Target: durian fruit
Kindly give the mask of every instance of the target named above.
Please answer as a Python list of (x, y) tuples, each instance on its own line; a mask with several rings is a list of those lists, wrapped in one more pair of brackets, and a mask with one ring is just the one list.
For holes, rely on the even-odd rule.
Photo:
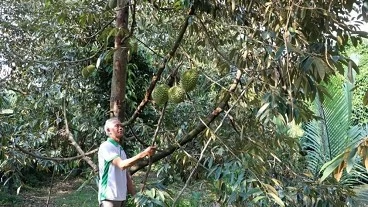
[(181, 87), (176, 85), (172, 87), (168, 90), (168, 97), (170, 102), (177, 104), (184, 101), (185, 97), (185, 90)]
[(199, 75), (198, 71), (195, 69), (190, 69), (186, 71), (181, 75), (180, 83), (181, 87), (187, 92), (189, 92), (193, 90), (196, 87)]
[(165, 104), (168, 100), (168, 92), (170, 87), (168, 85), (164, 84), (159, 84), (161, 85), (157, 85), (152, 92), (152, 98), (155, 103), (159, 105)]
[(95, 70), (96, 69), (95, 65), (90, 65), (86, 66), (86, 67), (82, 69), (82, 76), (85, 78), (89, 77)]
[(108, 4), (110, 9), (114, 9), (117, 5), (117, 0), (109, 0)]

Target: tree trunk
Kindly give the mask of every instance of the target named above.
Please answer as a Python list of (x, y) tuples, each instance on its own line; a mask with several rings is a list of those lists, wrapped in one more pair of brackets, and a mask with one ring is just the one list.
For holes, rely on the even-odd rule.
[(127, 66), (128, 60), (128, 39), (126, 38), (124, 42), (122, 42), (123, 38), (128, 35), (128, 23), (129, 9), (129, 5), (127, 0), (117, 0), (116, 17), (116, 27), (118, 31), (115, 37), (115, 49), (113, 59), (113, 72), (111, 85), (110, 108), (110, 117), (118, 117), (121, 121), (124, 120), (125, 99), (126, 89)]

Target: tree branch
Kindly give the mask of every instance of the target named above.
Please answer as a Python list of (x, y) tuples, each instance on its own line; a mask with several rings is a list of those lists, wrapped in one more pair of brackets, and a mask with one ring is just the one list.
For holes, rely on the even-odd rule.
[(83, 38), (86, 39), (90, 39), (94, 38), (99, 34), (103, 32), (111, 23), (112, 25), (112, 22), (117, 18), (112, 18), (111, 20), (106, 23), (103, 27), (94, 34), (91, 36)]
[(17, 149), (25, 154), (29, 155), (36, 158), (43, 160), (60, 161), (70, 161), (77, 160), (89, 155), (93, 154), (98, 151), (98, 148), (97, 148), (86, 153), (83, 154), (85, 155), (80, 155), (72, 157), (61, 158), (53, 157), (47, 157), (36, 154), (27, 150), (16, 144), (13, 145), (17, 148)]
[(206, 150), (212, 139), (210, 137), (207, 141), (207, 142), (204, 147), (200, 154), (200, 156), (197, 163), (196, 164), (192, 170), (188, 178), (185, 183), (185, 184), (178, 194), (177, 195), (174, 201), (173, 200), (173, 205), (171, 206), (175, 206), (176, 203), (180, 197), (183, 193), (185, 189), (188, 185), (193, 175), (197, 169), (200, 164), (201, 161), (203, 157), (204, 153)]
[(135, 19), (136, 9), (136, 4), (134, 0), (134, 3), (129, 6), (131, 6), (130, 9), (131, 7), (132, 16), (132, 20), (129, 34), (125, 37), (122, 39), (121, 43), (123, 43), (133, 35), (136, 23), (136, 17)]
[(54, 178), (56, 165), (55, 164), (53, 170), (52, 174), (51, 181), (50, 185), (47, 199), (46, 203), (46, 207), (49, 207), (50, 199), (50, 197), (53, 185)]
[[(197, 124), (197, 126), (186, 135), (183, 139), (179, 141), (179, 146), (175, 145), (169, 147), (165, 150), (164, 150), (160, 153), (155, 154), (152, 158), (152, 163), (156, 162), (165, 157), (171, 154), (176, 151), (179, 147), (184, 145), (191, 141), (208, 126), (209, 126), (220, 113), (223, 112), (224, 107), (226, 106), (231, 97), (231, 93), (234, 92), (239, 82), (242, 75), (242, 73), (240, 69), (238, 69), (237, 73), (232, 85), (230, 86), (229, 90), (218, 105), (212, 112), (212, 113), (208, 115), (204, 121)], [(136, 165), (132, 166), (130, 172), (133, 174), (139, 170), (149, 165), (149, 161), (147, 159), (137, 163)]]
[[(160, 128), (166, 109), (167, 103), (167, 101), (162, 109), (160, 118), (159, 118), (157, 126), (152, 140), (151, 146), (154, 146), (157, 140), (156, 141), (158, 133), (158, 132)], [(152, 162), (152, 158), (150, 156), (149, 158), (149, 162), (147, 171), (145, 176), (143, 182), (141, 189), (141, 192), (143, 192), (146, 184), (147, 179), (151, 169)]]
[(23, 95), (29, 95), (29, 93), (19, 89), (6, 87), (3, 89), (8, 90), (19, 93)]
[(128, 125), (134, 122), (136, 118), (137, 118), (139, 114), (144, 108), (146, 106), (150, 99), (151, 94), (156, 84), (159, 80), (163, 71), (164, 70), (166, 65), (174, 55), (180, 45), (180, 44), (183, 39), (185, 33), (189, 24), (189, 20), (192, 14), (194, 14), (194, 9), (195, 8), (191, 7), (189, 14), (185, 20), (185, 21), (182, 26), (178, 36), (172, 48), (168, 54), (163, 58), (162, 62), (157, 71), (157, 74), (153, 76), (152, 80), (147, 90), (144, 98), (138, 106), (133, 114), (128, 121), (124, 122), (123, 123), (124, 126)]
[(163, 56), (157, 52), (155, 51), (146, 44), (146, 43), (134, 36), (132, 37), (134, 38), (139, 42), (145, 47), (152, 52), (152, 53), (161, 58), (164, 58), (164, 56)]
[(92, 161), (90, 157), (85, 156), (85, 153), (78, 144), (75, 140), (72, 133), (70, 132), (67, 119), (66, 112), (66, 107), (64, 102), (63, 112), (64, 114), (65, 129), (67, 134), (68, 134), (68, 138), (71, 143), (76, 149), (80, 155), (83, 155), (82, 158), (84, 160), (90, 165), (95, 172), (99, 171), (98, 170), (98, 168), (96, 164)]

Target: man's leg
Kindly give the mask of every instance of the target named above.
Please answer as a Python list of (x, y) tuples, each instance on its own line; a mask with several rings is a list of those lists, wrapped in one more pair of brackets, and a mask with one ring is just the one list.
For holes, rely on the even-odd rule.
[(125, 201), (115, 201), (107, 200), (103, 200), (100, 205), (100, 207), (125, 207)]

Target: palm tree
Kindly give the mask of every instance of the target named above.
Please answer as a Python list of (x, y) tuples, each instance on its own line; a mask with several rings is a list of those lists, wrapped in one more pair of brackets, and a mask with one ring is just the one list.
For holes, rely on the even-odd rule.
[(359, 206), (359, 202), (368, 200), (368, 187), (363, 183), (368, 181), (368, 177), (367, 170), (363, 167), (362, 163), (366, 163), (365, 166), (368, 166), (368, 141), (366, 141), (368, 134), (368, 127), (359, 125), (351, 126), (353, 84), (347, 81), (344, 81), (342, 77), (337, 76), (330, 79), (330, 81), (324, 86), (330, 95), (323, 100), (317, 96), (313, 103), (313, 108), (316, 114), (319, 118), (310, 122), (305, 125), (305, 132), (301, 140), (302, 147), (307, 153), (306, 158), (308, 171), (311, 173), (314, 180), (321, 185), (331, 185), (331, 190), (337, 186), (345, 188), (350, 194), (343, 196), (346, 205), (350, 205)]

